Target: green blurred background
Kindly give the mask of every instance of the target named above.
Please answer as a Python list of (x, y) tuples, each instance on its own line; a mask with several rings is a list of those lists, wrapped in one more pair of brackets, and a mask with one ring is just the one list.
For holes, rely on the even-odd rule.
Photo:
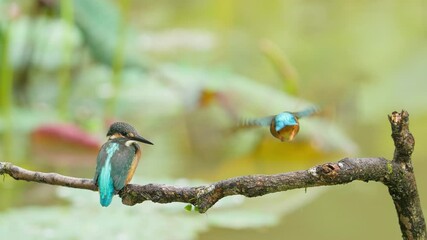
[[(36, 171), (51, 171), (78, 177), (91, 178), (94, 173), (96, 154), (105, 137), (106, 130), (113, 121), (125, 121), (134, 125), (141, 135), (154, 142), (155, 146), (143, 146), (143, 158), (132, 182), (140, 184), (157, 183), (192, 186), (241, 175), (278, 173), (308, 168), (319, 163), (350, 157), (382, 156), (391, 159), (394, 148), (386, 114), (404, 109), (409, 111), (416, 144), (413, 160), (423, 208), (427, 208), (427, 151), (423, 148), (427, 140), (427, 80), (427, 1), (398, 1), (241, 1), (212, 0), (196, 1), (115, 1), (89, 0), (57, 1), (53, 0), (23, 1), (0, 0), (0, 159)], [(133, 207), (123, 206), (117, 196), (109, 208), (100, 208), (97, 193), (18, 181), (5, 176), (0, 183), (0, 232), (3, 237), (21, 239), (197, 239), (400, 239), (400, 232), (394, 207), (386, 188), (378, 183), (352, 183), (348, 185), (297, 190), (250, 199), (237, 196), (224, 199), (204, 215), (184, 210), (185, 204), (155, 204), (148, 202)], [(321, 115), (301, 120), (301, 131), (293, 142), (281, 143), (270, 135), (267, 128), (236, 130), (234, 125), (243, 118), (261, 117), (285, 111), (297, 111), (313, 104), (322, 107)]]

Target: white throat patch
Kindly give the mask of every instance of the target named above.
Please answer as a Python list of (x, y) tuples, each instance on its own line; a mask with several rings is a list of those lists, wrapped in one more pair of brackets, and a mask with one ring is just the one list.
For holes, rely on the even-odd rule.
[(130, 140), (126, 141), (125, 145), (128, 147), (133, 143), (137, 143), (138, 142), (133, 140)]

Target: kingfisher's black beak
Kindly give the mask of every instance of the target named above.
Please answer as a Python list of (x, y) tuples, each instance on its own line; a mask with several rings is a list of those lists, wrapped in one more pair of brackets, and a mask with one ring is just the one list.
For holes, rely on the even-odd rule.
[(135, 135), (134, 137), (129, 137), (129, 139), (137, 141), (143, 143), (147, 144), (154, 145), (154, 144), (146, 139), (139, 135)]

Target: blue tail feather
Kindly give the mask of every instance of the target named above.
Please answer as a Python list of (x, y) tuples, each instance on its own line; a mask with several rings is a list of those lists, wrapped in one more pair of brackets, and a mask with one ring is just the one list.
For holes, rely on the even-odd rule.
[(101, 172), (98, 179), (99, 192), (100, 196), (100, 204), (104, 207), (105, 207), (109, 206), (112, 200), (114, 193), (114, 188), (113, 181), (111, 177), (111, 165), (109, 164), (102, 168)]
[(118, 143), (112, 143), (106, 148), (107, 155), (104, 166), (101, 169), (98, 178), (98, 186), (100, 197), (100, 204), (104, 207), (105, 207), (109, 206), (111, 202), (115, 192), (113, 181), (111, 174), (111, 159), (116, 151), (120, 148), (119, 147)]

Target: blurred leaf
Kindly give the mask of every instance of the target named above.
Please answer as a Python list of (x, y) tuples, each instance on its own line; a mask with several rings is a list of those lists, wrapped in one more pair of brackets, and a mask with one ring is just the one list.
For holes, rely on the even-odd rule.
[(118, 7), (114, 4), (115, 2), (96, 0), (86, 1), (88, 0), (74, 0), (75, 14), (75, 21), (83, 33), (85, 41), (88, 45), (93, 55), (99, 62), (112, 66), (116, 60), (117, 56), (116, 50), (119, 48), (124, 48), (123, 65), (125, 67), (138, 65), (137, 59), (141, 56), (136, 56), (134, 43), (128, 46), (129, 39), (128, 36), (131, 33), (125, 28), (121, 21), (126, 21), (125, 16), (121, 16)]
[[(29, 111), (25, 109), (13, 109), (9, 121), (4, 118), (0, 118), (0, 133), (4, 133), (6, 131), (10, 131), (14, 134), (11, 134), (9, 141), (13, 143), (12, 149), (14, 153), (12, 158), (4, 160), (6, 161), (18, 161), (28, 157), (29, 152), (27, 147), (23, 148), (23, 146), (28, 146), (28, 133), (37, 126), (42, 123), (55, 121), (56, 116), (53, 112), (45, 111)], [(10, 121), (10, 123), (7, 122)]]
[[(31, 60), (31, 65), (36, 68), (41, 68), (45, 70), (58, 70), (61, 66), (65, 64), (63, 53), (64, 41), (67, 41), (67, 47), (72, 51), (76, 51), (80, 46), (82, 42), (81, 36), (77, 29), (73, 25), (69, 25), (59, 20), (50, 19), (45, 17), (39, 17), (34, 19), (27, 17), (23, 17), (13, 22), (11, 30), (10, 58), (15, 68), (20, 68)], [(81, 56), (73, 56), (73, 59), (67, 59), (67, 63), (75, 66)]]
[(283, 83), (283, 90), (287, 93), (291, 95), (297, 96), (299, 91), (298, 80), (298, 76), (297, 72), (287, 58), (281, 51), (278, 45), (275, 44), (271, 41), (267, 40), (263, 40), (260, 45), (261, 50), (271, 63), (279, 75)]
[(50, 124), (42, 125), (38, 127), (31, 132), (30, 144), (31, 148), (30, 153), (33, 161), (37, 161), (42, 165), (46, 165), (58, 167), (63, 171), (67, 168), (73, 167), (80, 170), (84, 167), (88, 167), (92, 169), (98, 152), (101, 145), (98, 139), (87, 133), (75, 125), (69, 124), (64, 124), (52, 123)]
[(116, 6), (111, 2), (107, 1), (93, 0), (89, 1), (83, 0), (74, 0), (75, 14), (75, 21), (81, 30), (88, 45), (94, 57), (99, 61), (105, 64), (112, 65), (114, 58), (114, 49), (116, 49), (118, 41), (119, 27), (120, 16)]

